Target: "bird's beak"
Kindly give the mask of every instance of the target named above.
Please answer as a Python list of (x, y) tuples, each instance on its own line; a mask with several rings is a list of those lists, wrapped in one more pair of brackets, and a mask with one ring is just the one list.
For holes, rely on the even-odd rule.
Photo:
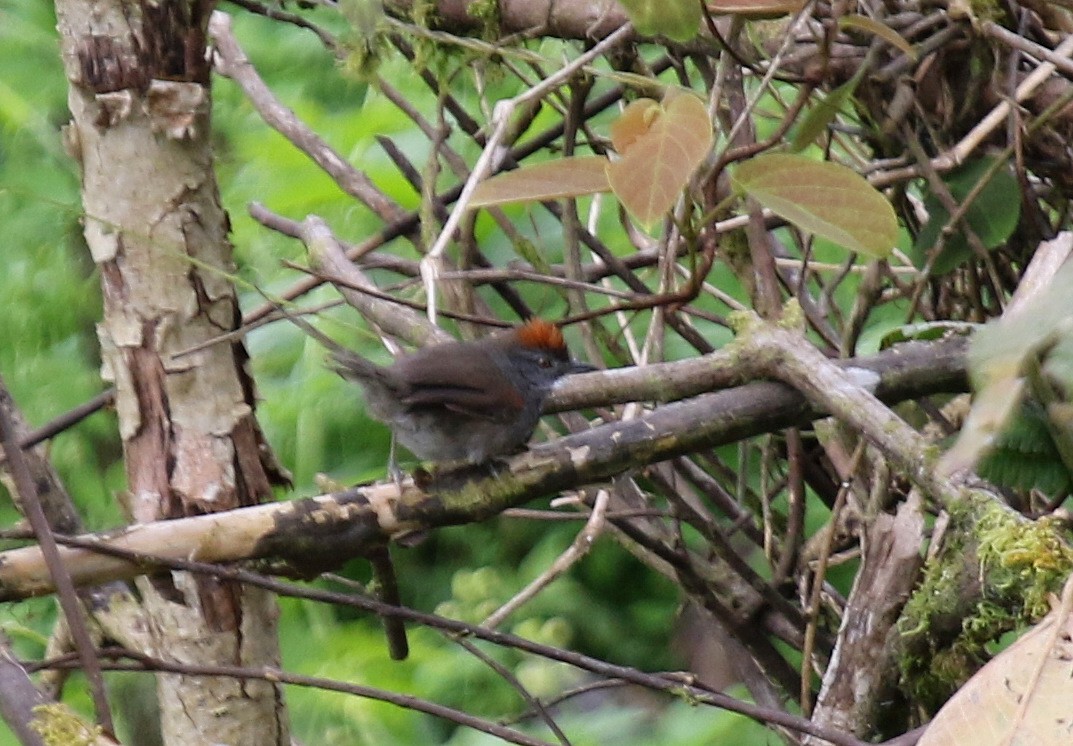
[(586, 363), (571, 360), (570, 368), (567, 372), (567, 374), (573, 374), (591, 372), (597, 371), (597, 368)]

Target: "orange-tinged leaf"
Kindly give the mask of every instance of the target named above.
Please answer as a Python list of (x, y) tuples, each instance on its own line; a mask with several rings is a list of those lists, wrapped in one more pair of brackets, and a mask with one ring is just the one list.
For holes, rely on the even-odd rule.
[(600, 156), (578, 156), (527, 166), (494, 176), (478, 184), (468, 205), (473, 208), (523, 201), (530, 201), (566, 198), (607, 191), (610, 187), (606, 171), (607, 159)]
[(712, 125), (704, 102), (692, 94), (674, 93), (667, 96), (660, 108), (645, 107), (642, 113), (649, 126), (643, 131), (631, 124), (628, 137), (621, 138), (628, 144), (620, 151), (620, 158), (607, 164), (607, 173), (612, 190), (632, 216), (647, 229), (672, 208), (692, 174), (708, 153), (712, 144)]
[(889, 254), (896, 242), (898, 227), (894, 210), (886, 198), (857, 173), (839, 164), (813, 160), (803, 156), (787, 154), (769, 154), (755, 157), (739, 165), (731, 176), (740, 191), (754, 197), (760, 204), (806, 231), (827, 239), (849, 250), (877, 257), (883, 257)]
[(917, 58), (916, 52), (910, 43), (899, 33), (887, 25), (868, 17), (858, 14), (852, 14), (839, 19), (838, 24), (840, 28), (855, 28), (863, 30), (877, 36), (903, 52), (913, 60)]
[(624, 153), (640, 137), (647, 133), (662, 111), (658, 102), (648, 98), (640, 98), (627, 105), (618, 118), (610, 125), (610, 136), (615, 152)]
[(706, 4), (709, 10), (715, 14), (730, 14), (757, 19), (770, 18), (797, 13), (805, 5), (805, 0), (709, 0)]

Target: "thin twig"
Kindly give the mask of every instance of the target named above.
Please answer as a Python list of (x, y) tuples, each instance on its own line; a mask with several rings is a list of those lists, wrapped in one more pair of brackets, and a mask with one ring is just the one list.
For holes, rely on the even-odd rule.
[(252, 13), (293, 25), (310, 31), (315, 34), (329, 51), (336, 55), (340, 55), (340, 47), (338, 41), (331, 33), (298, 14), (287, 11), (277, 7), (270, 7), (254, 0), (229, 0), (230, 2), (247, 10)]
[[(586, 655), (541, 644), (513, 635), (401, 607), (393, 607), (362, 596), (338, 593), (319, 588), (300, 587), (232, 566), (222, 566), (188, 560), (170, 559), (162, 564), (181, 571), (198, 573), (263, 588), (278, 595), (291, 596), (357, 608), (380, 615), (393, 615), (408, 621), (453, 633), (466, 635), (557, 661), (605, 677), (619, 679), (667, 693), (686, 697), (693, 703), (710, 705), (738, 713), (763, 723), (778, 725), (825, 739), (838, 746), (867, 746), (864, 742), (851, 735), (817, 725), (806, 719), (779, 710), (741, 701), (676, 674), (642, 672), (633, 668), (612, 664)], [(62, 540), (74, 546), (124, 557), (127, 561), (146, 562), (154, 560), (151, 556), (119, 550), (91, 541), (68, 538)], [(327, 688), (334, 688), (340, 684), (329, 679)], [(295, 679), (295, 675), (280, 671), (279, 674)], [(234, 667), (234, 673), (249, 670)], [(280, 678), (287, 683), (303, 683)], [(222, 672), (207, 675), (232, 675)], [(277, 671), (269, 670), (271, 676)]]
[[(102, 392), (91, 399), (54, 418), (40, 427), (30, 431), (23, 436), (19, 443), (20, 448), (24, 450), (31, 448), (77, 424), (87, 417), (113, 403), (115, 394), (114, 387)], [(6, 454), (0, 454), (0, 466), (6, 462)]]
[[(198, 664), (158, 658), (127, 649), (102, 650), (116, 658), (128, 658), (135, 664), (111, 663), (104, 664), (106, 670), (163, 672), (192, 677), (226, 677), (241, 680), (254, 680), (334, 691), (385, 702), (441, 718), (522, 746), (553, 746), (547, 742), (456, 709), (414, 696), (402, 694), (364, 685), (344, 682), (334, 679), (293, 673), (273, 666), (248, 667), (217, 664)], [(41, 662), (40, 667), (75, 667), (75, 661), (68, 656)]]
[(571, 742), (556, 722), (540, 699), (533, 696), (509, 669), (481, 650), (477, 645), (462, 637), (454, 635), (449, 638), (494, 671), (515, 690), (530, 707), (533, 712), (546, 724), (563, 746), (571, 746)]
[[(1002, 100), (986, 115), (955, 145), (930, 161), (931, 167), (941, 173), (952, 169), (961, 164), (990, 136), (992, 132), (1004, 123), (1012, 106), (1023, 101), (1035, 92), (1057, 69), (1052, 61), (1045, 61), (1029, 74), (1017, 88), (1014, 101)], [(905, 168), (886, 171), (878, 171), (869, 176), (869, 182), (877, 187), (885, 186), (917, 177), (921, 174), (920, 166), (910, 166)], [(1054, 51), (1054, 56), (1068, 58), (1073, 54), (1073, 34), (1065, 37)]]
[(421, 262), (422, 274), (425, 281), (429, 318), (434, 321), (437, 312), (436, 297), (436, 282), (441, 270), (439, 266), (447, 246), (453, 238), (467, 209), (473, 193), (480, 181), (496, 169), (507, 155), (500, 146), (511, 123), (511, 117), (516, 108), (529, 102), (538, 100), (551, 90), (560, 85), (589, 62), (621, 43), (633, 30), (631, 24), (625, 24), (591, 49), (537, 85), (510, 99), (499, 102), (495, 108), (494, 118), (495, 126), (479, 158), (466, 182), (447, 222)]
[(114, 738), (115, 731), (100, 664), (86, 623), (85, 612), (79, 600), (67, 568), (62, 562), (56, 540), (38, 497), (37, 489), (18, 443), (16, 431), (11, 417), (6, 408), (0, 407), (0, 433), (10, 472), (15, 483), (23, 511), (36, 537), (43, 557), (56, 588), (57, 596), (90, 688), (98, 723), (109, 737)]
[(819, 610), (828, 566), (837, 532), (836, 528), (850, 491), (852, 475), (856, 472), (865, 451), (866, 443), (862, 440), (858, 444), (850, 461), (850, 467), (839, 488), (831, 513), (831, 517), (826, 527), (813, 575), (807, 608), (805, 613), (808, 621), (805, 631), (805, 640), (802, 652), (800, 705), (803, 713), (812, 714), (812, 706), (810, 685), (816, 636), (819, 622)]
[(230, 16), (215, 10), (210, 19), (209, 32), (216, 48), (214, 58), (217, 71), (238, 84), (266, 123), (290, 141), (332, 177), (342, 190), (368, 207), (387, 223), (399, 220), (406, 215), (405, 211), (385, 194), (362, 172), (355, 168), (296, 116), (294, 112), (282, 104), (256, 71), (232, 32)]
[(596, 540), (604, 530), (610, 491), (601, 488), (597, 493), (592, 510), (585, 525), (572, 542), (539, 576), (485, 619), (480, 625), (490, 628), (496, 628), (509, 616), (539, 593), (590, 551)]

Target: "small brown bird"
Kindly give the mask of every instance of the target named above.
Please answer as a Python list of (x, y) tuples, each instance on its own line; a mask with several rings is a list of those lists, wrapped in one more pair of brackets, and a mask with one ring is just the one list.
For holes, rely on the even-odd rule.
[(571, 360), (560, 329), (548, 322), (535, 318), (518, 327), (471, 342), (452, 342), (431, 346), (397, 358), (390, 367), (382, 367), (344, 349), (331, 350), (337, 372), (363, 386), (371, 416), (390, 425), (398, 441), (421, 460), (483, 462), (521, 449), (533, 433), (541, 415), (543, 405), (555, 382), (564, 375), (593, 370), (590, 366)]
[(287, 315), (331, 351), (335, 371), (363, 386), (370, 415), (390, 426), (397, 441), (420, 459), (430, 461), (463, 461), (475, 464), (522, 449), (539, 423), (544, 402), (556, 381), (564, 375), (595, 370), (590, 366), (571, 359), (560, 329), (549, 322), (535, 318), (518, 327), (472, 341), (435, 344), (398, 357), (391, 366), (383, 367), (345, 349), (305, 322)]

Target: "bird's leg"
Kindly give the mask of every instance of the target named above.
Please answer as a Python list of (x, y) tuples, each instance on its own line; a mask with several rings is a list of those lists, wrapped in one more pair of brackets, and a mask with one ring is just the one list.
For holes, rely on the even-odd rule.
[(403, 473), (398, 465), (397, 456), (397, 437), (392, 430), (389, 453), (388, 472), (395, 485), (401, 493), (402, 489)]

